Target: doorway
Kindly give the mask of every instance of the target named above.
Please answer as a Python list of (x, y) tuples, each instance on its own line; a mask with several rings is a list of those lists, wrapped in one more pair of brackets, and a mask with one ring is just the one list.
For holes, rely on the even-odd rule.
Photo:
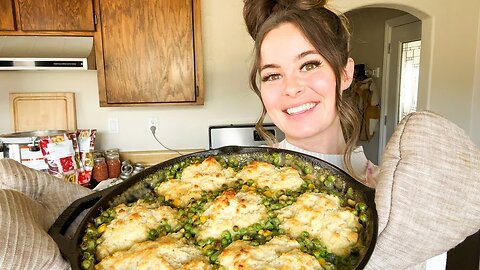
[[(364, 64), (367, 75), (373, 82), (374, 86), (372, 89), (376, 89), (377, 103), (371, 106), (379, 105), (382, 116), (385, 114), (382, 110), (386, 106), (381, 106), (381, 102), (385, 99), (384, 93), (383, 78), (385, 74), (384, 70), (385, 24), (389, 20), (407, 15), (409, 14), (398, 9), (374, 7), (369, 7), (348, 11), (345, 15), (347, 16), (352, 33), (350, 44), (350, 54), (356, 64)], [(375, 164), (380, 164), (380, 159), (383, 148), (379, 151), (380, 145), (384, 146), (385, 139), (384, 132), (380, 137), (380, 128), (383, 118), (372, 122), (370, 125), (373, 134), (366, 140), (360, 140), (358, 144), (362, 146), (367, 158)]]
[(405, 115), (416, 110), (417, 105), (418, 87), (418, 79), (420, 63), (421, 37), (421, 21), (411, 15), (408, 14), (385, 21), (385, 28), (384, 59), (383, 67), (384, 71), (383, 77), (381, 111), (381, 118), (379, 130), (380, 134), (378, 154), (381, 155), (389, 139), (393, 133), (397, 125)]

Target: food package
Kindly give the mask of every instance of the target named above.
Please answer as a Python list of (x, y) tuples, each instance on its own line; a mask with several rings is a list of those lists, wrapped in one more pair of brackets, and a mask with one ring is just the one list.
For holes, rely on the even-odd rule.
[(77, 134), (78, 146), (80, 159), (83, 169), (83, 173), (80, 174), (78, 182), (82, 185), (87, 186), (90, 182), (91, 177), (94, 164), (94, 156), (93, 158), (95, 140), (96, 136), (96, 129), (78, 129)]
[(45, 162), (47, 163), (49, 173), (60, 178), (63, 178), (67, 181), (73, 183), (82, 184), (83, 178), (78, 176), (84, 174), (84, 170), (80, 158), (77, 137), (77, 132), (68, 132), (66, 133), (39, 138), (39, 146), (45, 158)]

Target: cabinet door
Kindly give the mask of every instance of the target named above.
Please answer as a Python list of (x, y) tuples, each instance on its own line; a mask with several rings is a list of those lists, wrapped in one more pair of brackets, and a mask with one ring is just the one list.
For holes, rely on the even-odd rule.
[(15, 30), (14, 18), (13, 1), (14, 0), (0, 0), (0, 30)]
[(21, 30), (26, 31), (95, 31), (93, 7), (93, 0), (18, 0), (20, 18)]
[(194, 43), (193, 0), (101, 0), (100, 4), (104, 65), (105, 86), (106, 95), (99, 94), (102, 106), (113, 106), (121, 104), (132, 104), (143, 105), (163, 103), (196, 103), (196, 97)]

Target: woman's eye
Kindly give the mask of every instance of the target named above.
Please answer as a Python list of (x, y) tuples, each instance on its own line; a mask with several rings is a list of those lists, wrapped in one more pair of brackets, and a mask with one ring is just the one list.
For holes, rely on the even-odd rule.
[(279, 74), (270, 74), (263, 76), (262, 79), (263, 82), (270, 81), (272, 81), (277, 80), (281, 78), (281, 75)]
[(321, 63), (317, 61), (310, 61), (312, 62), (308, 62), (302, 65), (301, 70), (302, 71), (307, 71), (312, 70), (318, 67)]

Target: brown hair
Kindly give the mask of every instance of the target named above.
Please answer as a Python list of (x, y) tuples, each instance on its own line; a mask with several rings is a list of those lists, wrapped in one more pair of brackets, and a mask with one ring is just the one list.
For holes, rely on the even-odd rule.
[[(249, 33), (255, 41), (254, 50), (254, 61), (250, 74), (250, 86), (261, 99), (261, 95), (257, 79), (259, 71), (260, 59), (260, 48), (266, 34), (283, 23), (292, 23), (298, 27), (309, 41), (333, 68), (336, 79), (336, 106), (339, 116), (343, 134), (346, 142), (346, 147), (344, 155), (344, 162), (347, 169), (354, 177), (359, 177), (353, 170), (351, 163), (351, 154), (357, 143), (360, 131), (360, 122), (359, 113), (349, 96), (342, 93), (340, 88), (342, 76), (349, 56), (348, 51), (348, 43), (350, 35), (345, 17), (337, 14), (325, 7), (327, 0), (244, 0), (243, 16)], [(263, 122), (267, 111), (263, 105), (262, 113), (256, 124), (257, 131), (272, 145), (276, 142), (275, 138), (263, 128)]]

